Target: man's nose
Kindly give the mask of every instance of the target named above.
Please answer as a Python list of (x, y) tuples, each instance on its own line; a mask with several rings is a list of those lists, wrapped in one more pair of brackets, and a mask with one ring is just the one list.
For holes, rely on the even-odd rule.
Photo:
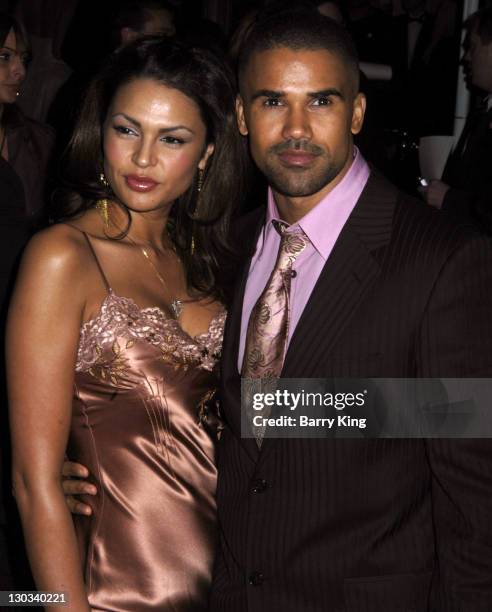
[(304, 107), (291, 107), (287, 113), (285, 122), (283, 128), (283, 137), (286, 139), (310, 139), (312, 136), (312, 132), (308, 112)]

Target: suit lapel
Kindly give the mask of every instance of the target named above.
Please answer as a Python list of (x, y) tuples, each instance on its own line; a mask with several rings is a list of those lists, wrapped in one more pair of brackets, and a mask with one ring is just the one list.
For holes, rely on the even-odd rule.
[[(223, 395), (231, 398), (225, 416), (232, 429), (240, 436), (241, 432), (241, 380), (237, 365), (241, 328), (242, 310), (245, 290), (251, 261), (257, 241), (265, 220), (265, 209), (254, 211), (243, 221), (239, 223), (238, 229), (241, 236), (252, 236), (252, 240), (247, 242), (247, 251), (244, 256), (242, 268), (238, 278), (231, 305), (228, 314), (225, 328), (222, 355), (222, 369), (221, 373), (223, 390)], [(240, 438), (245, 449), (252, 460), (256, 462), (259, 452), (255, 439)]]

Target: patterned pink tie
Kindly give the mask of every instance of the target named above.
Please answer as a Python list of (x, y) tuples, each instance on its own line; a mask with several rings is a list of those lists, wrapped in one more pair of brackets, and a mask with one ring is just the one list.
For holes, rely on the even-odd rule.
[[(252, 310), (248, 325), (242, 371), (242, 377), (246, 379), (263, 379), (267, 384), (270, 380), (274, 385), (281, 372), (286, 351), (290, 319), (290, 307), (289, 302), (292, 277), (295, 275), (292, 269), (294, 263), (299, 254), (303, 251), (310, 241), (303, 232), (286, 232), (287, 225), (273, 220), (274, 226), (281, 236), (281, 240), (276, 263), (266, 286)], [(253, 428), (259, 448), (264, 434), (264, 428), (257, 428)]]

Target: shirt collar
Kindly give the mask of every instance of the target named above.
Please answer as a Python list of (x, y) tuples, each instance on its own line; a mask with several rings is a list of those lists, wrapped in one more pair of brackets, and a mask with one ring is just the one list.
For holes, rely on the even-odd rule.
[[(320, 255), (326, 260), (330, 253), (336, 240), (357, 202), (370, 174), (370, 170), (366, 162), (356, 147), (354, 147), (354, 156), (351, 166), (339, 184), (329, 193), (310, 211), (295, 224), (290, 227), (290, 231), (303, 231)], [(275, 231), (272, 224), (273, 219), (281, 221), (271, 188), (268, 188), (268, 203), (265, 227), (265, 231)]]

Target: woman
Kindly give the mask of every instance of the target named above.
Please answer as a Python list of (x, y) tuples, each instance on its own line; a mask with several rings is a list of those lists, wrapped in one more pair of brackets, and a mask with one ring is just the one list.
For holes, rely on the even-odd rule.
[[(67, 181), (70, 186), (58, 215), (64, 221), (35, 236), (27, 248), (10, 310), (8, 334), (10, 402), (15, 490), (35, 581), (40, 590), (69, 592), (71, 610), (205, 610), (216, 539), (214, 441), (217, 428), (206, 414), (206, 401), (213, 394), (224, 320), (225, 281), (221, 262), (229, 257), (226, 241), (231, 204), (239, 199), (242, 160), (234, 116), (234, 93), (228, 71), (215, 56), (202, 49), (187, 48), (159, 39), (146, 39), (119, 51), (95, 80), (85, 100), (71, 144)], [(93, 517), (77, 517), (74, 531), (60, 483), (61, 467), (68, 442), (68, 455), (88, 467), (100, 494), (91, 502)], [(82, 560), (77, 553), (77, 534)]]

